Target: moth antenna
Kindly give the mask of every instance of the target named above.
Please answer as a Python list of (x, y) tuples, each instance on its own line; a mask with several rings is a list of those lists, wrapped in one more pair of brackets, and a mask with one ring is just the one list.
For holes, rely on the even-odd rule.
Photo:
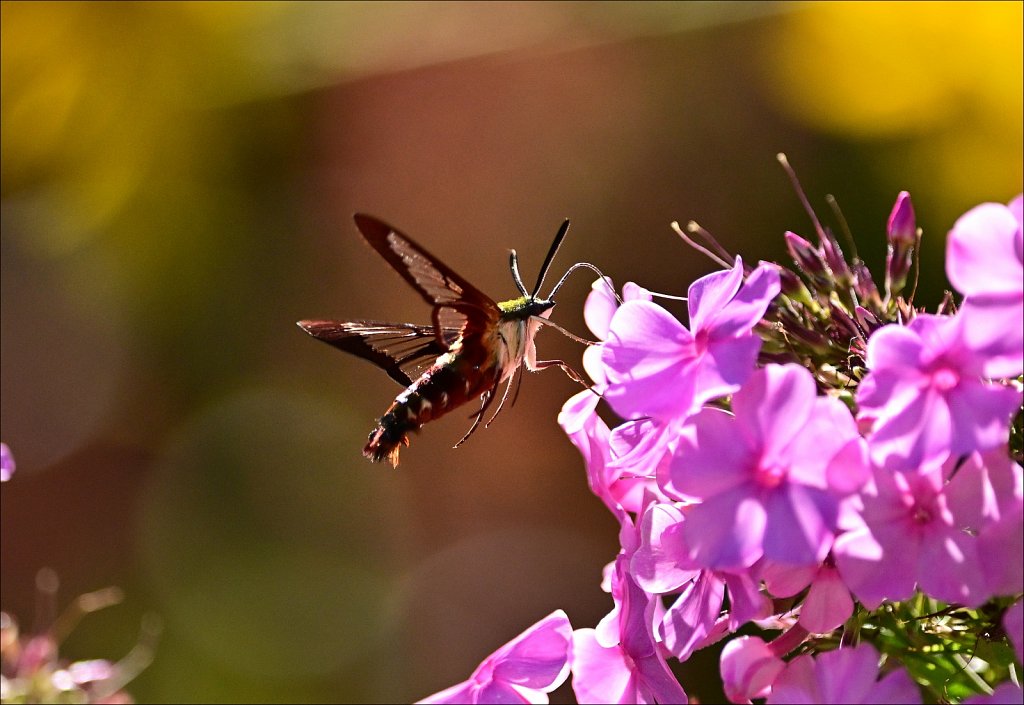
[(510, 266), (515, 284), (520, 292), (525, 296), (529, 296), (529, 295), (522, 281), (521, 275), (519, 270), (516, 250), (512, 249), (510, 252)]
[(580, 268), (586, 268), (591, 270), (597, 274), (605, 283), (609, 290), (620, 305), (623, 304), (623, 300), (615, 291), (609, 282), (609, 278), (604, 275), (595, 265), (585, 262), (580, 262), (571, 266), (565, 273), (552, 290), (547, 299), (553, 299), (557, 291), (565, 282), (570, 274), (574, 271)]
[(546, 257), (539, 273), (536, 285), (531, 296), (536, 297), (542, 286), (548, 270), (567, 232), (570, 222), (567, 218), (559, 229)]

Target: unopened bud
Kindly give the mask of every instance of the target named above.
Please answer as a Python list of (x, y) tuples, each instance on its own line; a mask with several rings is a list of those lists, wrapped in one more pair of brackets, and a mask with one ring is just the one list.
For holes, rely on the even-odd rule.
[(894, 245), (898, 243), (907, 246), (913, 246), (916, 241), (916, 218), (909, 192), (901, 191), (897, 198), (888, 220), (887, 233), (889, 242)]

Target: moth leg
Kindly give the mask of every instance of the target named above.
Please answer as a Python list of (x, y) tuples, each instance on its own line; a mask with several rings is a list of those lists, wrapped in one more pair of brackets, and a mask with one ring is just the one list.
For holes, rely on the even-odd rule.
[(573, 368), (567, 363), (561, 360), (538, 360), (533, 362), (531, 371), (539, 371), (551, 367), (556, 366), (562, 369), (569, 378), (587, 388), (591, 388), (591, 385)]
[[(508, 380), (504, 392), (497, 408), (489, 420), (485, 425), (487, 429), (495, 419), (502, 409), (511, 389), (513, 383), (516, 379), (521, 384), (522, 374), (522, 367), (518, 367), (511, 377)], [(515, 395), (512, 402), (514, 405), (515, 399), (518, 395), (519, 387), (517, 383)]]
[(486, 411), (493, 401), (495, 392), (497, 385), (481, 395), (482, 403), (480, 409), (473, 415), (474, 421), (468, 432), (452, 448), (457, 448), (465, 442), (475, 431), (479, 425)]

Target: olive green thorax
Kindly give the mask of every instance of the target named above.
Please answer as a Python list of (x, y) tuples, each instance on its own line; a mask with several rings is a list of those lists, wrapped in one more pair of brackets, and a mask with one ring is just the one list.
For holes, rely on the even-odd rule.
[(526, 320), (533, 316), (539, 316), (554, 307), (556, 303), (554, 300), (537, 298), (533, 296), (525, 296), (515, 299), (496, 303), (502, 313), (502, 319), (507, 320)]

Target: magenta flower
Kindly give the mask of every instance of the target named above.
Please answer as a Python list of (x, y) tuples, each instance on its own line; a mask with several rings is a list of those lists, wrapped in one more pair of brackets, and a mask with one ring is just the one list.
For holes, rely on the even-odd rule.
[(731, 641), (724, 647), (720, 659), (720, 671), (726, 696), (732, 703), (749, 703), (752, 699), (765, 697), (770, 691), (772, 684), (787, 665), (775, 653), (771, 647), (758, 637), (752, 636), (742, 636)]
[(1024, 591), (1024, 469), (1008, 457), (1002, 448), (985, 454), (971, 454), (957, 472), (975, 473), (982, 478), (975, 486), (978, 490), (989, 493), (975, 503), (981, 501), (983, 519), (969, 528), (977, 534), (979, 555), (989, 592), (996, 595), (1012, 595)]
[(1014, 389), (984, 381), (987, 359), (966, 346), (963, 336), (963, 316), (918, 315), (908, 326), (888, 325), (876, 331), (868, 341), (867, 367), (871, 370), (858, 387), (857, 400), (861, 410), (860, 418), (875, 423), (869, 439), (872, 461), (891, 470), (908, 471), (945, 461), (950, 455), (961, 456), (976, 450), (983, 451), (1003, 446), (1007, 440), (1011, 416), (1020, 405), (1021, 394)]
[(981, 695), (973, 696), (962, 701), (963, 705), (1020, 705), (1024, 700), (1024, 693), (1020, 687), (1011, 681), (1006, 681), (998, 686), (990, 695)]
[(687, 703), (687, 696), (664, 660), (651, 628), (656, 601), (639, 587), (628, 573), (628, 554), (622, 553), (616, 561), (613, 582), (617, 582), (619, 589), (611, 592), (621, 594), (617, 615), (619, 634), (618, 644), (604, 645), (595, 629), (579, 629), (574, 632), (572, 654), (573, 689), (579, 703)]
[(709, 399), (735, 392), (751, 374), (761, 342), (751, 331), (780, 290), (779, 275), (774, 265), (762, 264), (743, 282), (743, 263), (737, 256), (735, 268), (706, 276), (690, 285), (688, 302), (690, 325), (689, 330), (664, 309), (650, 301), (628, 300), (612, 317), (602, 355), (608, 386), (605, 396), (617, 413), (626, 418), (650, 416), (660, 419), (683, 418)]
[(785, 670), (775, 679), (767, 699), (768, 705), (783, 704), (801, 705), (830, 704), (921, 703), (921, 695), (905, 669), (897, 669), (878, 681), (879, 664), (877, 651), (868, 643), (852, 648), (841, 648), (818, 655), (816, 659), (808, 655), (799, 656), (787, 664)]
[(419, 703), (548, 703), (548, 693), (559, 687), (567, 678), (569, 671), (569, 650), (573, 631), (566, 615), (562, 610), (556, 610), (486, 658), (467, 680), (419, 701)]
[(8, 447), (5, 443), (0, 442), (0, 482), (5, 482), (9, 480), (14, 473), (16, 467), (14, 459)]
[[(709, 644), (729, 631), (734, 631), (750, 620), (767, 617), (771, 610), (766, 597), (759, 592), (759, 584), (746, 572), (722, 572), (700, 569), (692, 563), (681, 531), (685, 518), (683, 508), (670, 504), (651, 504), (643, 514), (640, 525), (640, 544), (631, 559), (631, 573), (640, 587), (650, 594), (681, 593), (661, 620), (661, 637), (666, 648), (681, 661), (685, 661), (693, 651)], [(719, 621), (727, 588), (730, 608), (727, 620)]]
[(791, 565), (817, 565), (824, 559), (833, 540), (840, 499), (859, 488), (867, 477), (866, 452), (850, 411), (835, 398), (817, 397), (813, 375), (798, 365), (769, 365), (755, 373), (733, 399), (734, 416), (709, 408), (690, 418), (683, 428), (664, 489), (670, 497), (700, 500), (700, 504), (689, 509), (682, 531), (694, 562), (703, 567), (735, 571), (750, 567), (761, 557)]
[(990, 362), (989, 375), (995, 377), (1014, 377), (1024, 371), (1024, 275), (1024, 234), (1022, 228), (1024, 197), (1019, 195), (1007, 206), (994, 203), (985, 203), (974, 208), (959, 218), (950, 232), (947, 247), (947, 274), (953, 286), (967, 297), (962, 310), (965, 320), (965, 338), (970, 348), (984, 353)]
[(600, 498), (621, 523), (623, 511), (640, 512), (645, 494), (660, 496), (660, 491), (653, 477), (638, 476), (627, 467), (616, 463), (614, 457), (614, 434), (596, 412), (596, 405), (600, 398), (587, 389), (568, 399), (558, 416), (558, 423), (580, 451), (585, 461), (588, 483), (592, 492)]
[(1015, 651), (1018, 662), (1024, 662), (1024, 601), (1018, 600), (1006, 610), (1003, 621), (1003, 626)]
[(980, 605), (991, 595), (979, 555), (978, 528), (985, 525), (985, 499), (993, 497), (993, 487), (977, 463), (966, 463), (946, 482), (956, 463), (951, 461), (944, 466), (922, 473), (894, 473), (878, 468), (872, 487), (862, 492), (863, 509), (858, 515), (849, 514), (850, 530), (837, 538), (833, 551), (841, 576), (848, 587), (868, 609), (876, 609), (884, 599), (898, 601), (911, 597), (916, 586), (935, 599), (972, 606)]
[(793, 597), (811, 586), (800, 607), (798, 623), (810, 633), (828, 633), (840, 626), (853, 614), (854, 603), (849, 591), (830, 558), (817, 567), (794, 567), (764, 561), (755, 566), (756, 575), (764, 581), (769, 593), (777, 597)]

